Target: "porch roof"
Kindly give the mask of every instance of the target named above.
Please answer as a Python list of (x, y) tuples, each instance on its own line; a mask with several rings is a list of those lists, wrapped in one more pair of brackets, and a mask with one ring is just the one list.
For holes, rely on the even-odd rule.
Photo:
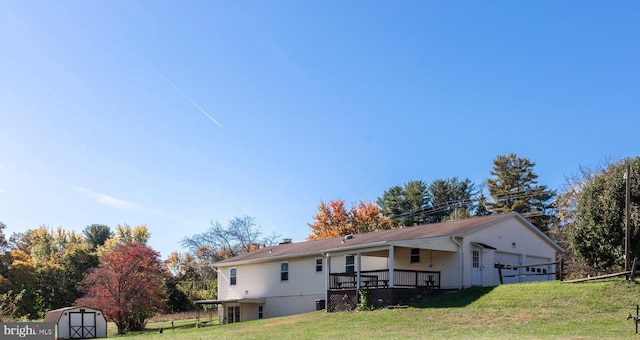
[(245, 299), (241, 299), (219, 300), (198, 300), (194, 301), (194, 304), (199, 305), (223, 304), (224, 303), (238, 303), (236, 302), (245, 303), (265, 303), (266, 299), (264, 298), (243, 298)]
[(457, 251), (449, 237), (465, 235), (472, 231), (498, 222), (519, 215), (515, 213), (478, 217), (432, 224), (371, 232), (349, 236), (294, 243), (287, 243), (263, 248), (215, 263), (213, 267), (225, 267), (248, 263), (263, 262), (303, 256), (320, 256), (326, 253), (358, 249), (366, 250), (368, 248), (392, 245), (450, 251)]

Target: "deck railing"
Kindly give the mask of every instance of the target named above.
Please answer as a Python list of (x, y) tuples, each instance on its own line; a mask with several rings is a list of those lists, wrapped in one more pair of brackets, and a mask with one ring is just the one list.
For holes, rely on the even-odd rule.
[[(396, 269), (393, 274), (394, 287), (424, 287), (436, 289), (440, 289), (440, 271), (420, 271)], [(359, 287), (364, 288), (388, 288), (390, 284), (389, 270), (370, 270), (370, 271), (360, 271), (360, 281)], [(348, 272), (344, 273), (330, 273), (329, 289), (354, 289), (358, 287), (357, 282), (357, 273), (353, 272)]]

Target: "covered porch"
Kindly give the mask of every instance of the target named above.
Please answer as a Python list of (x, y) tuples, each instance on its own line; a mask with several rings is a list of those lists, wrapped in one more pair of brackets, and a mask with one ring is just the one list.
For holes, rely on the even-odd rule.
[[(452, 289), (459, 284), (459, 264), (462, 260), (458, 242), (450, 237), (393, 242), (374, 245), (370, 244), (365, 247), (342, 248), (327, 252), (325, 256), (327, 265), (326, 278), (326, 310), (330, 312), (355, 309), (362, 302), (361, 295), (366, 294), (366, 302), (369, 306), (382, 307), (407, 303), (410, 299), (435, 294), (443, 288)], [(445, 268), (448, 275), (443, 283), (442, 272)], [(350, 241), (346, 238), (345, 243)]]

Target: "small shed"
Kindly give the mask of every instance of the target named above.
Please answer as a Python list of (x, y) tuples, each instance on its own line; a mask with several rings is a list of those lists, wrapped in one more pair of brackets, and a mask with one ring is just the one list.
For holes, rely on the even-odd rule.
[(56, 334), (55, 339), (80, 339), (103, 338), (107, 338), (107, 322), (103, 314), (100, 310), (82, 306), (77, 306), (73, 307), (66, 307), (50, 311), (44, 316), (44, 322), (51, 322), (56, 323)]

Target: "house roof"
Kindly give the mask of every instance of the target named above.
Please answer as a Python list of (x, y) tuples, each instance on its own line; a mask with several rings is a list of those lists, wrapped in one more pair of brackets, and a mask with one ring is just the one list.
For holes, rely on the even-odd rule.
[(450, 221), (446, 222), (378, 231), (348, 236), (294, 243), (287, 243), (266, 247), (215, 263), (214, 267), (226, 267), (246, 263), (259, 262), (303, 256), (319, 255), (329, 252), (346, 251), (350, 249), (358, 249), (396, 244), (410, 240), (417, 240), (432, 239), (464, 236), (470, 233), (510, 218), (517, 218), (548, 242), (559, 251), (564, 251), (543, 233), (518, 213), (510, 213)]

